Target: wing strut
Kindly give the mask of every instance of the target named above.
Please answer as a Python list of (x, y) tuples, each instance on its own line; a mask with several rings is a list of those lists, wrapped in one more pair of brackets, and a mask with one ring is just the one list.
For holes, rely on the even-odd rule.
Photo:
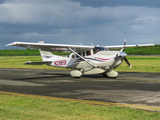
[(95, 68), (97, 68), (97, 66), (96, 66), (90, 62), (88, 61), (83, 57), (76, 52), (70, 48), (68, 48), (69, 50), (78, 56), (89, 64)]

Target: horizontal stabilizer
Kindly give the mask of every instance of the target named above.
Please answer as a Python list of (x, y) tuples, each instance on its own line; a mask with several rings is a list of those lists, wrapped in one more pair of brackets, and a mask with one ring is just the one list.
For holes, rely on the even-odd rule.
[(34, 62), (28, 61), (25, 63), (23, 64), (30, 65), (38, 65), (49, 64), (53, 62), (51, 61), (46, 61)]

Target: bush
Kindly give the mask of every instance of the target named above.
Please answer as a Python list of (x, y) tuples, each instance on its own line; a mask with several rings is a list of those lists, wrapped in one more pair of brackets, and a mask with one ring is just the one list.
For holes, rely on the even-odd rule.
[[(154, 45), (156, 46), (141, 47), (125, 48), (125, 52), (129, 55), (160, 55), (160, 45)], [(0, 50), (0, 56), (25, 56), (23, 55), (29, 56), (36, 55), (40, 55), (40, 53), (38, 49), (25, 49), (21, 50), (17, 49), (6, 49), (4, 50)], [(58, 55), (68, 55), (69, 53), (56, 52), (52, 52), (53, 54)]]
[[(17, 49), (7, 49), (3, 50), (0, 50), (0, 56), (31, 56), (40, 55), (40, 53), (38, 49), (25, 49), (21, 50)], [(68, 53), (65, 53), (53, 52), (53, 54), (58, 55), (68, 55)]]

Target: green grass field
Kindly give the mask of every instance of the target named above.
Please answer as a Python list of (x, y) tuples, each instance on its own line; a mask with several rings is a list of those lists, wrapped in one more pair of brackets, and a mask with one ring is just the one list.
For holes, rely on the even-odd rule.
[(160, 56), (128, 56), (127, 58), (132, 66), (132, 68), (130, 69), (125, 62), (124, 60), (122, 64), (122, 65), (117, 68), (116, 70), (118, 71), (122, 71), (135, 72), (154, 72), (159, 73), (160, 71)]
[[(125, 62), (121, 63), (123, 64), (117, 68), (116, 71), (121, 71), (138, 72), (160, 72), (160, 56), (128, 56), (127, 58), (132, 66), (132, 69), (130, 69)], [(34, 66), (29, 65), (25, 65), (23, 64), (27, 61), (42, 61), (40, 56), (22, 56), (2, 57), (1, 55), (0, 60), (0, 68), (13, 68), (30, 69), (63, 69), (65, 68), (60, 68), (54, 67), (43, 65), (38, 65)]]
[[(87, 104), (72, 102), (65, 102), (61, 101), (51, 100), (36, 98), (31, 98), (27, 97), (17, 96), (6, 95), (0, 94), (0, 120), (18, 120), (16, 119), (24, 120), (22, 119), (29, 120), (35, 120), (33, 119), (40, 120), (52, 119), (59, 120), (113, 120), (160, 120), (160, 113), (158, 112), (153, 112), (134, 109), (118, 107), (104, 106), (95, 105)], [(118, 71), (122, 71), (143, 72), (160, 72), (160, 56), (129, 56), (127, 57), (132, 66), (132, 69), (129, 69), (129, 68), (125, 62), (123, 62), (121, 66), (116, 69)], [(11, 68), (32, 69), (56, 69), (58, 68), (42, 65), (44, 66), (36, 66), (24, 65), (23, 63), (27, 61), (41, 61), (41, 57), (39, 56), (20, 56), (16, 57), (0, 57), (0, 68)]]
[(134, 109), (127, 108), (117, 107), (104, 106), (87, 104), (74, 102), (67, 102), (52, 100), (41, 99), (37, 98), (33, 98), (17, 96), (4, 95), (0, 94), (0, 119), (3, 120), (54, 120), (159, 120), (160, 118), (160, 113), (158, 112), (152, 112)]
[(41, 57), (39, 56), (9, 56), (11, 57), (7, 56), (3, 57), (1, 55), (0, 60), (0, 68), (13, 68), (28, 69), (62, 69), (64, 68), (50, 67), (52, 66), (40, 65), (34, 65), (36, 66), (32, 65), (24, 65), (25, 62), (30, 61), (34, 62), (37, 61), (42, 61)]

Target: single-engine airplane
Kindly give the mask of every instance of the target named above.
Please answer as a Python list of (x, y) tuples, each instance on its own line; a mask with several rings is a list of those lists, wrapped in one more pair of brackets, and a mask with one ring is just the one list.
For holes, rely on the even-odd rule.
[[(76, 69), (70, 72), (70, 73), (72, 77), (79, 78), (84, 74), (101, 74), (104, 76), (115, 78), (119, 75), (118, 74), (114, 69), (115, 69), (119, 66), (120, 66), (124, 59), (131, 69), (131, 66), (129, 62), (126, 57), (127, 57), (127, 55), (124, 51), (126, 46), (127, 47), (131, 47), (146, 46), (154, 46), (154, 44), (150, 44), (130, 45), (126, 45), (126, 40), (125, 38), (124, 45), (108, 46), (94, 46), (76, 45), (56, 44), (45, 44), (42, 39), (41, 41), (37, 43), (21, 42), (14, 42), (7, 45), (5, 46), (17, 46), (22, 47), (39, 49), (43, 61), (39, 62), (33, 62), (29, 61), (24, 64), (31, 65), (41, 65), (45, 64), (49, 66), (62, 67), (74, 69)], [(68, 52), (72, 53), (69, 56), (65, 57), (55, 55), (51, 53), (52, 51), (63, 52)], [(120, 48), (121, 50), (112, 51), (108, 50), (111, 48)]]

